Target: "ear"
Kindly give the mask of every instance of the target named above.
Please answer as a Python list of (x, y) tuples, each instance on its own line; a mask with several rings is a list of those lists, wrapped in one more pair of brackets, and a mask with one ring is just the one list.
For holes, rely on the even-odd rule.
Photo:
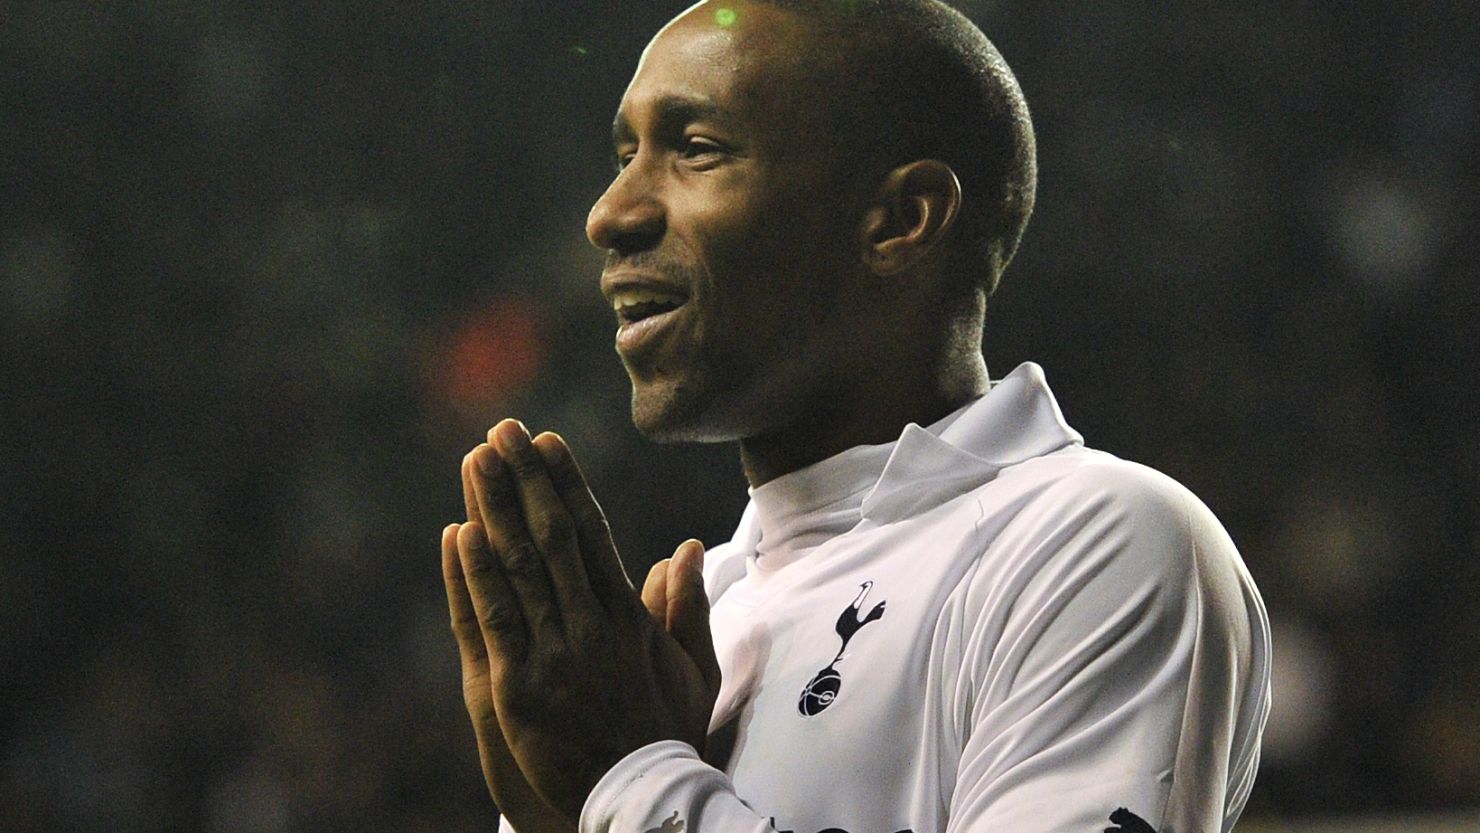
[(962, 195), (959, 179), (947, 164), (938, 160), (917, 160), (889, 171), (876, 194), (873, 205), (865, 214), (861, 231), (866, 264), (874, 274), (881, 276), (897, 274), (924, 259), (953, 226), (960, 209)]

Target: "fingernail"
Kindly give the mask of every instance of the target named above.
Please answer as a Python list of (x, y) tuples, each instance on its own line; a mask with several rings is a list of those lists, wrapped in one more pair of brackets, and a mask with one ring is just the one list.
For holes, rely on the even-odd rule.
[(531, 439), (528, 430), (518, 419), (506, 419), (495, 427), (494, 432), (502, 446), (507, 448), (521, 441), (527, 442)]
[(541, 438), (548, 436), (555, 436), (548, 432), (544, 432), (531, 441), (532, 446), (536, 450), (547, 465), (555, 465), (559, 457), (558, 445), (551, 441), (541, 442)]
[(686, 563), (693, 572), (702, 575), (705, 549), (701, 541), (694, 539), (689, 539), (681, 545), (688, 553)]

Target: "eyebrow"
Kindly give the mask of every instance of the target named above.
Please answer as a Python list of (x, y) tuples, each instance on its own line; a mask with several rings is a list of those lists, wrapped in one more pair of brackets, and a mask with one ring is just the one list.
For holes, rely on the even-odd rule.
[[(708, 99), (671, 95), (657, 99), (654, 105), (657, 112), (657, 133), (675, 133), (692, 122), (719, 117), (723, 111), (717, 104)], [(637, 141), (636, 132), (623, 114), (619, 111), (613, 123), (612, 136), (614, 146)]]

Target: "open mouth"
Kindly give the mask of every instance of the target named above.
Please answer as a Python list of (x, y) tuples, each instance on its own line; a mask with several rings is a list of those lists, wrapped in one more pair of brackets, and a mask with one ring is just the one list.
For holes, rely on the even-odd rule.
[(626, 325), (669, 312), (683, 305), (687, 298), (681, 294), (644, 289), (626, 289), (615, 293), (612, 298), (612, 305), (620, 323)]

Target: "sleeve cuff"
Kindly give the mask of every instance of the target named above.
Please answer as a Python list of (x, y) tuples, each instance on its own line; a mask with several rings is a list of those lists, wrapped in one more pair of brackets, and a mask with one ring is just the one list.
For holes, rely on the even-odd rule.
[(679, 741), (669, 740), (652, 743), (633, 751), (611, 768), (596, 784), (583, 807), (578, 825), (580, 833), (625, 833), (630, 830), (638, 833), (661, 824), (653, 822), (650, 817), (666, 815), (683, 807), (685, 811), (702, 793), (713, 788), (715, 779), (726, 781), (722, 773), (704, 763), (692, 746)]

